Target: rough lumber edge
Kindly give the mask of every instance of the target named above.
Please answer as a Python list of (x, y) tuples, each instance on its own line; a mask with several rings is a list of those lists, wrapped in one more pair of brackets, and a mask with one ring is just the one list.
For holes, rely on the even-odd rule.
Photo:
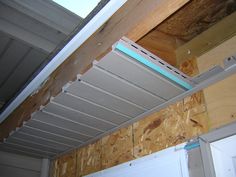
[[(152, 5), (150, 2), (150, 6), (142, 9), (142, 12), (146, 13), (148, 13), (132, 30), (129, 31), (126, 36), (130, 39), (134, 41), (136, 41), (146, 34), (152, 29), (162, 22), (166, 17), (171, 15), (175, 11), (177, 10), (181, 7), (188, 2), (187, 0), (185, 1), (168, 1), (170, 2), (164, 1), (154, 1)], [(150, 13), (149, 13), (152, 8), (150, 7), (152, 6), (154, 7), (153, 11)], [(143, 14), (141, 13), (137, 14), (143, 16)], [(143, 1), (143, 3), (147, 3), (147, 1)]]
[(173, 66), (176, 66), (176, 56), (175, 51), (178, 45), (178, 39), (174, 36), (168, 35), (159, 31), (156, 29), (150, 32), (137, 42), (138, 44), (154, 54), (167, 62)]
[[(51, 75), (46, 84), (35, 93), (33, 97), (31, 96), (26, 99), (0, 126), (0, 140), (2, 140), (8, 136), (10, 132), (15, 130), (16, 127), (20, 127), (24, 122), (30, 118), (32, 112), (36, 111), (42, 105), (46, 105), (51, 96), (56, 96), (60, 92), (62, 87), (69, 81), (75, 79), (77, 74), (85, 70), (93, 60), (102, 54), (115, 42), (125, 35), (129, 38), (135, 41), (137, 40), (168, 17), (185, 4), (189, 0), (158, 0), (160, 1), (152, 0), (129, 0), (93, 35), (79, 48), (55, 71)], [(98, 46), (98, 42), (103, 45)]]
[(232, 13), (236, 10), (236, 1), (232, 0), (191, 0), (189, 3), (184, 6), (181, 10), (176, 12), (176, 13), (166, 20), (165, 19), (165, 23), (160, 24), (157, 28), (157, 30), (166, 34), (177, 37), (181, 40), (187, 42), (191, 40), (202, 32), (206, 30), (212, 26), (216, 24), (216, 23)]
[(230, 38), (236, 34), (236, 12), (235, 12), (230, 15), (226, 17), (215, 25), (202, 33), (198, 36), (185, 44), (177, 49), (176, 52), (177, 62), (180, 63), (189, 58), (196, 57), (198, 57), (202, 55), (211, 49), (217, 46), (223, 42)]
[(156, 27), (150, 32), (139, 40), (138, 44), (149, 50), (151, 52), (163, 59), (173, 66), (176, 66), (176, 56), (175, 52), (176, 48), (186, 42), (191, 40), (198, 35), (209, 28), (214, 25), (228, 15), (234, 12), (236, 7), (236, 2), (229, 0), (222, 1), (218, 0), (206, 0), (202, 1), (196, 0), (192, 0), (183, 7), (183, 8), (172, 15), (162, 23)]

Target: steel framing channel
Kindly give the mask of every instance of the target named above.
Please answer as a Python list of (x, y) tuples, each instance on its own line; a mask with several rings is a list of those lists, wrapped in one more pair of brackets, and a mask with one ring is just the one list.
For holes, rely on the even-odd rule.
[(211, 151), (210, 143), (227, 137), (231, 136), (236, 134), (236, 123), (232, 123), (234, 124), (227, 125), (219, 129), (213, 130), (213, 131), (206, 134), (200, 136), (199, 139), (200, 147), (203, 161), (203, 165), (204, 169), (205, 177), (216, 177), (214, 166), (213, 159)]

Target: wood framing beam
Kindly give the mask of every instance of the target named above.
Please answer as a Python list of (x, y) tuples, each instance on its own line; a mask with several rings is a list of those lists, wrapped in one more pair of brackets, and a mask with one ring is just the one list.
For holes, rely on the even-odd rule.
[(148, 50), (154, 54), (167, 62), (173, 66), (176, 66), (177, 62), (175, 51), (177, 49), (178, 45), (178, 39), (174, 36), (169, 35), (159, 31), (156, 29), (149, 33), (144, 37), (137, 42), (138, 44)]
[(60, 92), (62, 87), (69, 81), (75, 79), (77, 74), (83, 72), (91, 63), (95, 59), (100, 56), (110, 48), (112, 44), (118, 40), (123, 36), (125, 36), (135, 41), (139, 39), (156, 26), (189, 1), (187, 0), (128, 0), (123, 7), (122, 7), (93, 35), (79, 48), (58, 68), (35, 94), (29, 97), (0, 125), (0, 139), (7, 137), (11, 131), (15, 130), (15, 128), (21, 126), (23, 122), (30, 118), (31, 114), (38, 109), (41, 105), (45, 105), (49, 100), (51, 96), (56, 96)]
[[(230, 123), (236, 121), (236, 91), (235, 93), (236, 87), (236, 74), (235, 74), (203, 90), (204, 95), (210, 121), (209, 125), (211, 129), (218, 128), (222, 126)], [(198, 57), (197, 61), (198, 67), (200, 72), (204, 72), (204, 71), (209, 69), (216, 65), (221, 65), (224, 63), (221, 61), (227, 57), (234, 55), (236, 51), (236, 36), (234, 36), (206, 53)]]
[[(147, 1), (141, 1), (143, 2), (139, 4), (142, 5), (141, 9), (136, 6), (137, 10), (136, 8), (137, 15), (141, 17), (139, 22), (137, 21), (135, 26), (130, 28), (127, 33), (126, 36), (130, 39), (134, 41), (136, 41), (142, 37), (146, 34), (152, 29), (158, 25), (165, 19), (189, 1), (190, 0), (176, 0), (170, 1), (168, 0), (164, 1), (158, 0), (160, 1), (153, 1), (150, 3)], [(128, 27), (130, 24), (129, 22), (133, 21), (136, 17), (132, 16), (129, 20), (127, 24)], [(148, 3), (149, 5), (145, 4)]]
[(192, 0), (182, 8), (178, 11), (172, 15), (162, 23), (156, 27), (150, 32), (139, 40), (137, 43), (163, 59), (169, 63), (175, 66), (177, 64), (176, 59), (176, 55), (175, 51), (178, 47), (187, 42), (191, 40), (221, 20), (228, 15), (234, 12), (234, 9), (236, 2), (229, 0), (222, 1), (218, 0), (208, 0), (202, 1), (196, 0)]
[(217, 23), (217, 22), (221, 20), (235, 11), (236, 1), (230, 0), (203, 0), (205, 1), (199, 0), (191, 0), (189, 3), (184, 6), (181, 10), (177, 12), (169, 18), (163, 23), (158, 26), (157, 29), (162, 32), (169, 35), (178, 37), (181, 40), (187, 42), (191, 40), (201, 33)]
[(178, 62), (179, 63), (180, 63), (187, 59), (200, 56), (213, 48), (218, 45), (230, 38), (236, 34), (236, 12), (235, 12), (230, 15), (226, 17), (222, 20), (213, 26), (196, 37), (183, 45), (176, 50), (176, 55)]

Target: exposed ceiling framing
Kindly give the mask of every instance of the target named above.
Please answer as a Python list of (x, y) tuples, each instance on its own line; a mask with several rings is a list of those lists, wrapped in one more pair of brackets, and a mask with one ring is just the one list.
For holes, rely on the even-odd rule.
[[(23, 126), (23, 128), (14, 133), (6, 142), (12, 149), (15, 143), (21, 146), (25, 146), (23, 141), (18, 134), (25, 136), (25, 139), (29, 139), (35, 136), (38, 137), (38, 132), (41, 138), (49, 132), (51, 140), (47, 141), (49, 147), (53, 138), (64, 139), (66, 146), (59, 150), (56, 146), (52, 149), (43, 147), (42, 151), (49, 152), (48, 156), (53, 156), (58, 153), (82, 144), (91, 138), (128, 120), (142, 113), (146, 110), (152, 108), (152, 106), (148, 107), (147, 103), (140, 105), (144, 100), (140, 100), (140, 104), (134, 103), (130, 100), (124, 101), (128, 104), (132, 103), (132, 109), (127, 106), (126, 112), (122, 112), (118, 107), (125, 104), (123, 103), (119, 104), (116, 99), (117, 107), (109, 107), (113, 104), (99, 105), (103, 108), (116, 114), (120, 116), (119, 122), (111, 122), (111, 118), (118, 117), (113, 114), (102, 115), (98, 118), (90, 112), (83, 112), (78, 109), (86, 110), (86, 108), (72, 106), (78, 104), (77, 101), (86, 102), (93, 103), (100, 100), (107, 95), (111, 95), (111, 93), (105, 89), (99, 92), (103, 96), (96, 99), (98, 100), (91, 100), (91, 95), (87, 93), (88, 98), (84, 98), (82, 93), (75, 92), (79, 88), (85, 92), (89, 90), (99, 90), (101, 86), (96, 85), (96, 79), (91, 81), (82, 79), (92, 70), (98, 70), (102, 68), (102, 64), (94, 65), (92, 69), (88, 70), (78, 83), (71, 86), (65, 89), (65, 93), (61, 93), (44, 108), (40, 107), (47, 104), (51, 97), (55, 97), (61, 90), (61, 89), (68, 81), (76, 79), (78, 73), (83, 74), (87, 69), (91, 67), (91, 60), (107, 52), (113, 42), (114, 42), (124, 35), (136, 41), (142, 37), (143, 38), (137, 42), (158, 56), (162, 57), (173, 65), (176, 65), (175, 50), (178, 46), (191, 39), (227, 15), (235, 10), (230, 6), (235, 5), (235, 1), (216, 2), (211, 0), (205, 1), (192, 1), (188, 3), (179, 11), (171, 16), (160, 25), (156, 27), (161, 22), (179, 8), (187, 2), (185, 1), (177, 0), (173, 1), (147, 2), (129, 1), (103, 26), (88, 40), (78, 49), (55, 71), (39, 92), (26, 100), (0, 127), (5, 129), (0, 133), (2, 139), (8, 136), (9, 133), (17, 127)], [(73, 119), (73, 114), (83, 113), (83, 116), (98, 120), (96, 128), (93, 121), (84, 123), (87, 128), (85, 132), (77, 132), (77, 140), (75, 134), (72, 139), (62, 135), (62, 129), (60, 133), (56, 132), (50, 132), (52, 124), (54, 118), (61, 119), (60, 123), (54, 125), (54, 127), (60, 127), (68, 125), (67, 129), (72, 127), (71, 132), (77, 131), (78, 127), (73, 130), (72, 123), (81, 124), (73, 120), (69, 123), (64, 121), (65, 117), (62, 112), (69, 111)], [(164, 45), (159, 46), (152, 40), (159, 38), (166, 42)], [(30, 118), (32, 113), (40, 108), (42, 110), (33, 115), (31, 120), (23, 125), (24, 121)], [(197, 16), (189, 18), (191, 13), (190, 9), (193, 9)], [(170, 11), (163, 11), (165, 6), (171, 9)], [(208, 20), (207, 24), (203, 23), (201, 19)], [(32, 144), (33, 149), (32, 154), (35, 153), (34, 148), (36, 145)], [(125, 98), (120, 98), (119, 101), (123, 102)], [(154, 29), (144, 37), (143, 36), (152, 29)], [(78, 129), (83, 131), (83, 126)], [(161, 52), (155, 48), (161, 48)], [(71, 99), (77, 100), (71, 103)], [(89, 110), (97, 110), (93, 107)], [(104, 119), (102, 125), (100, 119)], [(79, 133), (82, 139), (78, 139)], [(145, 12), (148, 8), (150, 13)], [(100, 75), (95, 74), (92, 78)], [(165, 101), (171, 98), (164, 98)], [(70, 101), (66, 100), (70, 96)], [(65, 129), (63, 133), (68, 133)], [(65, 142), (70, 140), (70, 144)], [(186, 22), (183, 26), (182, 21)], [(107, 67), (103, 70), (109, 70)], [(120, 75), (116, 73), (120, 77), (125, 77)], [(182, 19), (180, 21), (175, 19)], [(68, 103), (70, 105), (63, 105)]]
[(155, 54), (174, 66), (178, 64), (175, 53), (175, 50), (186, 42), (189, 41), (204, 31), (212, 26), (225, 17), (236, 11), (236, 0), (224, 0), (226, 1), (218, 0), (192, 0), (183, 7), (183, 8), (172, 15), (162, 23), (156, 27), (150, 32), (139, 40), (138, 44)]

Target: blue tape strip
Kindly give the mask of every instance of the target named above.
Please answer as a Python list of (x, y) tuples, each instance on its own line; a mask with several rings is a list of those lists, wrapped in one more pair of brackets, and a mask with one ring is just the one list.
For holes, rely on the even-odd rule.
[(200, 146), (199, 142), (194, 143), (185, 145), (184, 149), (186, 150), (190, 150), (196, 148)]
[(165, 70), (151, 62), (146, 59), (137, 53), (131, 50), (123, 45), (119, 43), (118, 43), (115, 48), (129, 56), (134, 59), (147, 66), (157, 72), (171, 80), (185, 88), (189, 90), (192, 89), (192, 86), (186, 82), (182, 80)]

